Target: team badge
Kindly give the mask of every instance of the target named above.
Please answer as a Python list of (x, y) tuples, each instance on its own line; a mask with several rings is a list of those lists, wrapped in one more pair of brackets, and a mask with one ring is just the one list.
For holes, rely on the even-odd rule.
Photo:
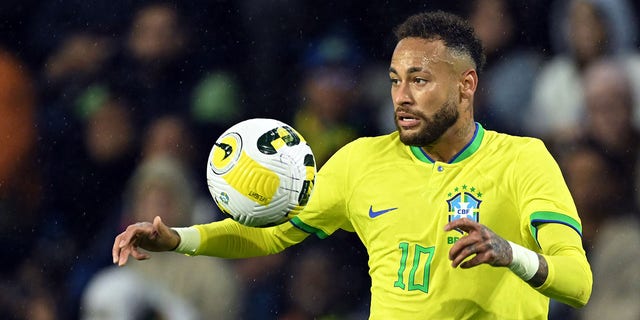
[(479, 223), (479, 212), (482, 201), (481, 198), (483, 194), (474, 187), (464, 185), (460, 187), (455, 187), (454, 191), (448, 193), (449, 200), (447, 200), (449, 216), (448, 217), (449, 222), (463, 218), (466, 218)]

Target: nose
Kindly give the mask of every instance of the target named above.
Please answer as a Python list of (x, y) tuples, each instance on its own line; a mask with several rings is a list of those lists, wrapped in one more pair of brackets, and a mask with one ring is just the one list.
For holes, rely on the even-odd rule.
[(393, 100), (396, 105), (402, 105), (411, 104), (413, 101), (412, 92), (411, 94), (410, 86), (404, 81), (397, 84), (396, 86), (392, 87), (392, 92)]

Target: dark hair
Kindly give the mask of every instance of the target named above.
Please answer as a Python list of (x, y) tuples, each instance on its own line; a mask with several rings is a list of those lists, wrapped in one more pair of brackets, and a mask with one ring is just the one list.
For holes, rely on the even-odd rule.
[(482, 46), (481, 41), (476, 37), (473, 29), (467, 21), (456, 15), (441, 11), (427, 12), (413, 15), (408, 18), (394, 30), (394, 32), (398, 41), (410, 37), (416, 37), (431, 40), (442, 40), (447, 48), (460, 53), (468, 55), (472, 58), (476, 66), (476, 71), (480, 74), (485, 62), (485, 57)]

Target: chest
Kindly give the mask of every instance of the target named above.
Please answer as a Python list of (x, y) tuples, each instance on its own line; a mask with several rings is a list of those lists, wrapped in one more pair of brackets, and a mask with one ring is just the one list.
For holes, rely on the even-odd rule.
[(402, 166), (387, 167), (367, 172), (358, 179), (353, 188), (353, 193), (348, 202), (348, 210), (354, 227), (364, 241), (374, 241), (382, 236), (386, 239), (393, 238), (398, 241), (406, 240), (435, 243), (451, 241), (452, 234), (445, 235), (443, 228), (450, 221), (465, 217), (485, 225), (499, 234), (504, 234), (509, 237), (519, 231), (517, 227), (519, 219), (519, 205), (514, 191), (503, 170), (497, 170), (492, 167), (453, 165), (435, 163), (431, 165), (419, 165), (409, 164)]

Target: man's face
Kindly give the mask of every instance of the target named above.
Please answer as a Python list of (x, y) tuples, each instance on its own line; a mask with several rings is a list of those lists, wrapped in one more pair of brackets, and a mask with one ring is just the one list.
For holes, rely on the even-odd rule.
[(429, 146), (438, 140), (457, 120), (459, 116), (458, 103), (458, 83), (454, 66), (454, 61), (441, 40), (431, 41), (419, 38), (405, 38), (398, 43), (392, 57), (390, 68), (391, 92), (395, 114), (395, 122), (400, 134), (400, 139), (404, 144), (418, 146)]

